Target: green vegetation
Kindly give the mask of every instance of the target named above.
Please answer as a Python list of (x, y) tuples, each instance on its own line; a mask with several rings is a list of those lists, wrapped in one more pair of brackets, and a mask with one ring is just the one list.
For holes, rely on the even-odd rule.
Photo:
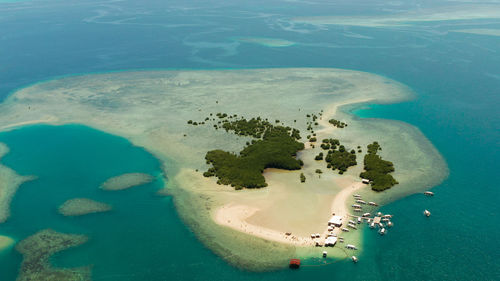
[(367, 146), (368, 151), (364, 158), (364, 167), (365, 171), (360, 174), (360, 178), (369, 179), (371, 183), (372, 190), (378, 191), (382, 191), (390, 188), (398, 183), (389, 173), (394, 172), (394, 166), (392, 162), (384, 160), (377, 154), (381, 147), (377, 142), (373, 142), (373, 143)]
[(300, 179), (301, 183), (304, 183), (306, 180), (306, 178), (304, 174), (302, 172), (300, 175)]
[(323, 160), (323, 154), (321, 151), (316, 157), (315, 155), (315, 160)]
[(345, 123), (335, 119), (331, 119), (330, 118), (329, 123), (336, 127), (341, 128), (343, 128), (347, 126), (347, 123)]
[(316, 168), (315, 173), (320, 174), (322, 173), (322, 170), (321, 169), (317, 169)]
[[(253, 118), (249, 120), (242, 118), (232, 121), (224, 119), (221, 127), (228, 131), (232, 131), (236, 134), (242, 136), (250, 136), (254, 138), (239, 154), (240, 155), (220, 150), (214, 150), (207, 152), (206, 156), (207, 164), (213, 164), (203, 175), (206, 177), (216, 176), (219, 184), (231, 185), (237, 189), (245, 188), (258, 188), (268, 186), (262, 174), (265, 168), (274, 168), (290, 170), (296, 170), (301, 169), (303, 162), (295, 158), (297, 152), (304, 148), (304, 144), (296, 140), (301, 139), (299, 130), (293, 128), (273, 125), (269, 122), (260, 118)], [(220, 114), (220, 116), (226, 115), (225, 119), (228, 114)]]
[[(357, 165), (356, 156), (352, 149), (349, 153), (344, 146), (340, 145), (340, 141), (337, 139), (322, 139), (322, 147), (327, 145), (331, 148), (324, 159), (327, 163), (327, 168), (334, 170), (339, 170), (339, 174), (343, 174), (349, 167)], [(316, 156), (315, 160), (322, 160), (323, 158), (317, 159), (318, 156)], [(338, 145), (338, 150), (336, 149)], [(323, 156), (321, 152), (321, 156)]]

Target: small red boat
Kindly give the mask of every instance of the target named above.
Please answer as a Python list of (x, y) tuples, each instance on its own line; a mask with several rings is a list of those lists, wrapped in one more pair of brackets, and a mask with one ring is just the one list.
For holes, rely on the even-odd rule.
[(300, 259), (291, 259), (289, 265), (289, 267), (293, 269), (297, 269), (299, 268), (301, 263)]

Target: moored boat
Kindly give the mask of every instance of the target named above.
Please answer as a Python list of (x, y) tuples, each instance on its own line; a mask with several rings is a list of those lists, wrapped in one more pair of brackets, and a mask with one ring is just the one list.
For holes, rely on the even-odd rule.
[(430, 217), (431, 214), (430, 211), (426, 210), (424, 210), (424, 214), (426, 217)]
[(301, 263), (300, 259), (291, 259), (289, 263), (289, 267), (293, 269), (297, 269), (299, 268)]

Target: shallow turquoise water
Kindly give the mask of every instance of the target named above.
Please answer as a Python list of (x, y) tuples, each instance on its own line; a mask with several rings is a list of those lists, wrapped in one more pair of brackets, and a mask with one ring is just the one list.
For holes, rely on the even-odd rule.
[[(146, 1), (43, 0), (18, 4), (0, 4), (0, 53), (9, 55), (0, 56), (0, 100), (19, 87), (57, 76), (91, 72), (149, 68), (185, 68), (196, 69), (266, 67), (332, 67), (352, 69), (384, 75), (407, 85), (416, 92), (416, 100), (396, 105), (368, 106), (372, 109), (354, 111), (360, 116), (401, 120), (417, 126), (442, 153), (450, 168), (450, 178), (434, 189), (436, 197), (411, 196), (382, 208), (393, 214), (396, 226), (383, 238), (365, 229), (367, 242), (358, 264), (343, 262), (329, 266), (255, 274), (232, 268), (201, 245), (178, 218), (170, 198), (160, 198), (154, 195), (161, 182), (115, 194), (102, 194), (93, 188), (109, 176), (137, 169), (155, 174), (160, 173), (159, 164), (152, 156), (121, 139), (78, 126), (52, 127), (32, 127), (1, 135), (0, 140), (9, 144), (11, 152), (3, 161), (21, 173), (39, 175), (39, 180), (23, 185), (13, 203), (13, 219), (0, 226), (0, 232), (21, 238), (52, 223), (55, 229), (88, 233), (91, 237), (89, 243), (59, 256), (54, 260), (60, 265), (71, 266), (93, 263), (95, 280), (302, 280), (306, 279), (371, 280), (498, 280), (500, 253), (499, 189), (495, 179), (498, 169), (500, 126), (498, 107), (500, 103), (500, 38), (447, 32), (451, 29), (474, 28), (500, 28), (500, 22), (495, 20), (425, 23), (395, 29), (336, 26), (319, 27), (290, 23), (289, 18), (296, 16), (335, 14), (340, 15), (388, 13), (392, 10), (418, 9), (450, 4), (446, 1), (306, 1), (302, 2), (264, 1)], [(115, 212), (66, 220), (55, 213), (55, 207), (69, 197), (83, 195), (115, 204)], [(227, 38), (242, 36), (280, 38), (300, 43), (291, 47), (277, 49), (251, 44), (236, 44)], [(0, 258), (0, 281), (15, 279), (20, 257), (12, 252)], [(424, 219), (421, 213), (427, 207), (433, 214), (430, 219)], [(83, 148), (86, 153), (77, 153), (73, 146)], [(120, 154), (139, 161), (124, 161)], [(110, 221), (121, 226), (110, 228)], [(29, 202), (33, 209), (23, 208)], [(150, 239), (140, 240), (146, 233)], [(357, 34), (366, 38), (351, 37)]]

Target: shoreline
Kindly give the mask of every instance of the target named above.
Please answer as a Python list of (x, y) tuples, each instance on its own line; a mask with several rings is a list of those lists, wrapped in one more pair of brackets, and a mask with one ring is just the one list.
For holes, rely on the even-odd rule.
[[(293, 124), (305, 134), (305, 114), (326, 110), (317, 132), (318, 138), (335, 137), (348, 147), (362, 146), (364, 151), (367, 144), (376, 139), (384, 143), (384, 158), (395, 162), (401, 185), (384, 194), (388, 201), (420, 190), (420, 182), (412, 183), (411, 157), (401, 158), (400, 153), (409, 147), (413, 148), (412, 155), (418, 155), (417, 164), (423, 167), (446, 167), (440, 155), (434, 155), (433, 147), (416, 128), (401, 122), (354, 120), (353, 116), (338, 109), (342, 106), (359, 103), (392, 103), (409, 99), (413, 95), (407, 87), (395, 81), (370, 73), (324, 68), (277, 68), (271, 69), (188, 71), (162, 71), (120, 72), (69, 77), (39, 84), (17, 91), (0, 105), (5, 115), (0, 116), (0, 132), (16, 128), (16, 124), (30, 124), (39, 121), (50, 125), (81, 124), (126, 138), (134, 145), (143, 147), (162, 161), (165, 178), (168, 172), (167, 193), (174, 195), (174, 202), (180, 216), (203, 243), (234, 265), (259, 271), (282, 266), (283, 261), (301, 251), (293, 244), (284, 244), (278, 239), (270, 241), (216, 223), (212, 213), (223, 205), (238, 209), (236, 219), (271, 236), (291, 230), (296, 237), (307, 237), (308, 233), (316, 233), (325, 228), (333, 208), (347, 208), (349, 193), (341, 193), (358, 180), (362, 164), (358, 155), (358, 164), (341, 176), (331, 171), (318, 176), (313, 171), (326, 165), (312, 159), (319, 149), (308, 148), (298, 154), (305, 164), (301, 171), (266, 170), (264, 174), (269, 186), (263, 189), (238, 191), (216, 184), (215, 180), (204, 178), (201, 174), (207, 167), (204, 157), (205, 152), (214, 148), (238, 152), (247, 140), (205, 127), (192, 128), (186, 125), (186, 120), (199, 120), (209, 113), (226, 112), (250, 117), (259, 116), (281, 120), (286, 124)], [(426, 185), (433, 184), (444, 176), (441, 170), (423, 169), (417, 176), (428, 175), (422, 179)], [(326, 122), (331, 116), (350, 123), (347, 129), (335, 129)], [(368, 198), (379, 197), (360, 187), (360, 192)], [(301, 184), (298, 179), (300, 172), (306, 173), (307, 183)], [(242, 250), (244, 243), (251, 243), (257, 250)], [(359, 231), (348, 236), (361, 243)], [(27, 105), (35, 105), (31, 95), (37, 95), (36, 105), (27, 111)], [(283, 101), (284, 94), (289, 98)], [(339, 207), (340, 200), (345, 202)]]

